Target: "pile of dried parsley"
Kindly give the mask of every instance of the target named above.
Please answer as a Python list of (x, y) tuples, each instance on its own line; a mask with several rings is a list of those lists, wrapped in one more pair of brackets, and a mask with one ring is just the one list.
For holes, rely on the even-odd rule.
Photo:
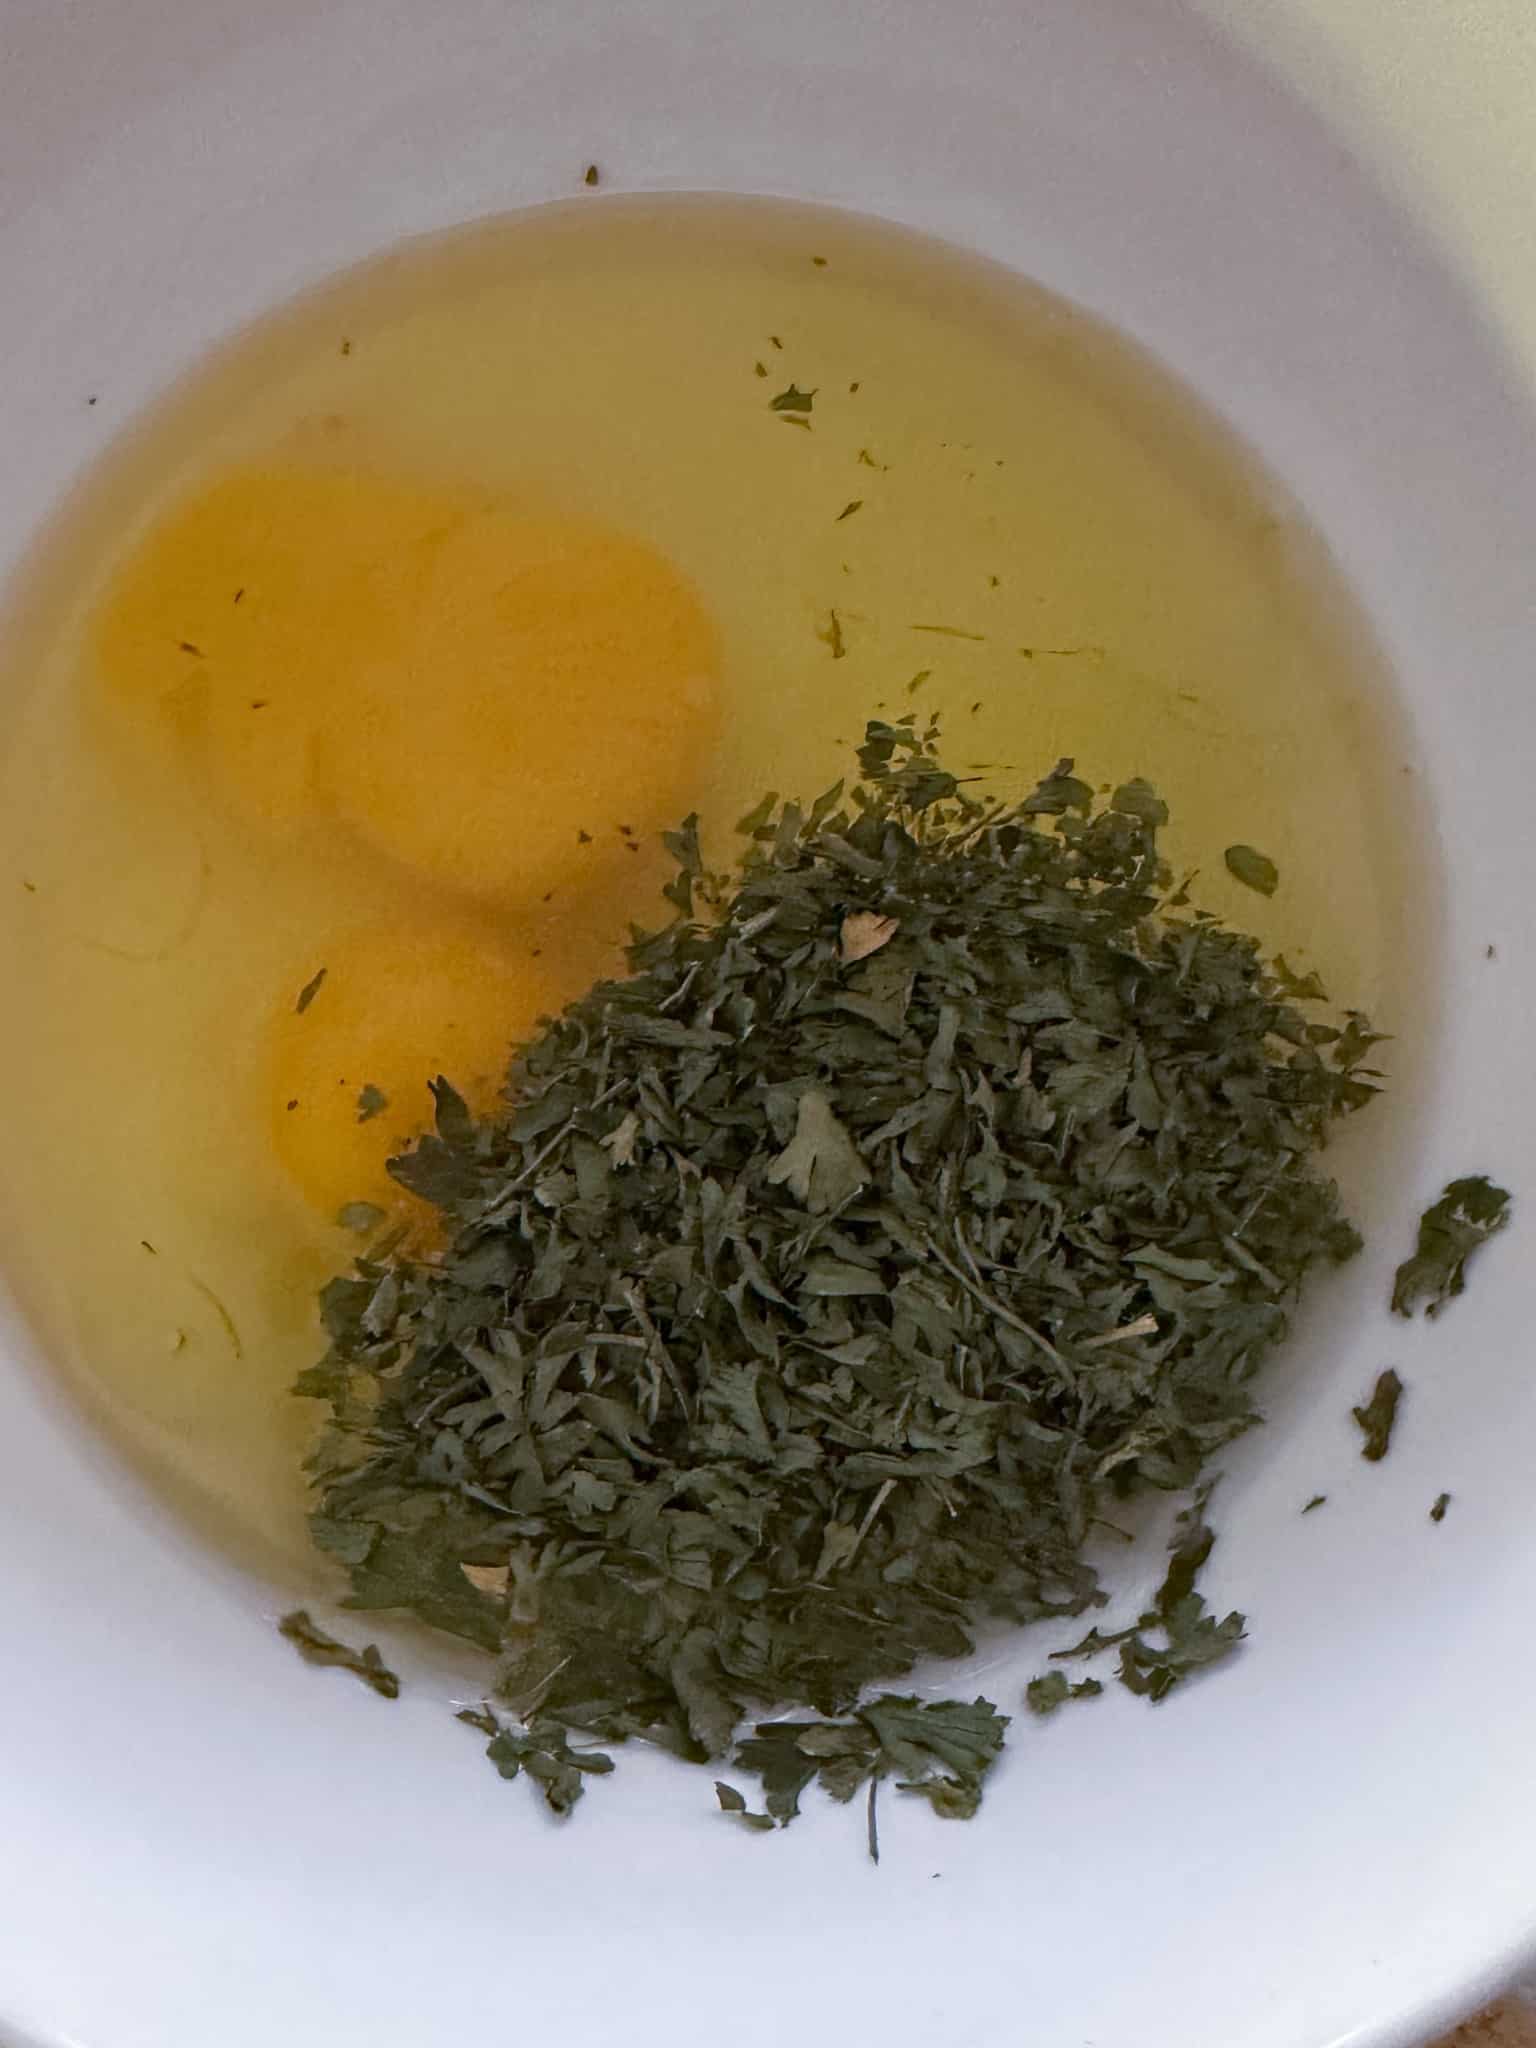
[[(1023, 802), (983, 804), (965, 793), (911, 721), (869, 725), (858, 786), (802, 808), (770, 798), (744, 824), (751, 846), (733, 877), (705, 871), (693, 820), (674, 836), (676, 921), (633, 946), (631, 978), (596, 986), (519, 1055), (503, 1113), (482, 1123), (439, 1081), (436, 1130), (392, 1170), (443, 1212), (448, 1249), (432, 1259), (379, 1250), (325, 1290), (330, 1355), (300, 1383), (332, 1410), (312, 1459), (315, 1540), (350, 1570), (355, 1607), (404, 1609), (500, 1655), (496, 1692), (520, 1725), (476, 1714), (505, 1773), (526, 1769), (567, 1807), (597, 1759), (568, 1738), (647, 1736), (697, 1760), (725, 1756), (745, 1714), (791, 1704), (844, 1720), (768, 1722), (736, 1754), (767, 1780), (770, 1813), (786, 1819), (812, 1775), (843, 1794), (891, 1769), (946, 1811), (971, 1812), (1006, 1719), (989, 1706), (863, 1698), (870, 1684), (970, 1650), (978, 1626), (1080, 1612), (1102, 1601), (1084, 1546), (1110, 1501), (1138, 1487), (1188, 1488), (1212, 1454), (1256, 1421), (1252, 1383), (1308, 1267), (1358, 1248), (1333, 1186), (1312, 1164), (1332, 1118), (1370, 1098), (1365, 1021), (1309, 1022), (1295, 1003), (1320, 991), (1262, 963), (1255, 942), (1185, 909), (1156, 848), (1166, 809), (1144, 782), (1119, 787), (1102, 807), (1065, 761)], [(1158, 1685), (1221, 1654), (1242, 1626), (1205, 1615), (1190, 1575), (1164, 1613)]]

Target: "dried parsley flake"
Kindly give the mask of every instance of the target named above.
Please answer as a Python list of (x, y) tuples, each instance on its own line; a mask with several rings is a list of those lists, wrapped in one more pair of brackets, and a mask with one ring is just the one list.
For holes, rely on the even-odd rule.
[(1467, 1263), (1476, 1251), (1507, 1224), (1513, 1199), (1508, 1191), (1491, 1183), (1486, 1176), (1478, 1175), (1450, 1181), (1440, 1199), (1426, 1210), (1420, 1220), (1415, 1253), (1397, 1268), (1390, 1306), (1397, 1314), (1410, 1318), (1421, 1305), (1429, 1317), (1436, 1317), (1448, 1301), (1464, 1292)]
[(1104, 1688), (1098, 1680), (1090, 1678), (1074, 1683), (1063, 1672), (1057, 1671), (1030, 1680), (1026, 1687), (1026, 1703), (1030, 1711), (1040, 1717), (1048, 1717), (1070, 1700), (1094, 1698), (1102, 1694)]
[(1364, 1437), (1361, 1454), (1368, 1462), (1380, 1462), (1388, 1452), (1404, 1388), (1403, 1383), (1396, 1371), (1389, 1368), (1380, 1374), (1368, 1402), (1353, 1409), (1352, 1414)]
[(304, 1609), (298, 1609), (285, 1614), (278, 1622), (279, 1631), (309, 1663), (340, 1668), (351, 1672), (382, 1697), (394, 1700), (400, 1691), (398, 1676), (385, 1666), (377, 1646), (370, 1643), (359, 1652), (322, 1630)]
[(1278, 887), (1280, 877), (1277, 866), (1268, 856), (1245, 844), (1234, 844), (1225, 849), (1224, 858), (1227, 869), (1243, 885), (1265, 896), (1272, 896)]
[(295, 1003), (295, 1013), (301, 1015), (306, 1012), (318, 994), (327, 977), (328, 969), (322, 966), (305, 984), (299, 993)]
[(356, 1105), (356, 1120), (360, 1123), (369, 1122), (389, 1107), (389, 1099), (386, 1093), (372, 1083), (365, 1083), (359, 1092)]

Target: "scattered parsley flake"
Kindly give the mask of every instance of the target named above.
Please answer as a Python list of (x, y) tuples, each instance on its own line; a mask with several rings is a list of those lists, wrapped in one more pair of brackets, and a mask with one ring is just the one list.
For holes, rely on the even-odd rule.
[(1388, 1452), (1404, 1388), (1403, 1383), (1395, 1370), (1388, 1368), (1379, 1375), (1369, 1401), (1365, 1405), (1353, 1407), (1352, 1414), (1364, 1437), (1361, 1456), (1369, 1462), (1380, 1462)]
[(301, 989), (295, 1004), (295, 1014), (303, 1015), (314, 1001), (327, 977), (328, 969), (322, 966)]
[(845, 656), (847, 649), (839, 612), (835, 607), (828, 610), (826, 625), (816, 629), (816, 637), (828, 647), (834, 660), (841, 659)]
[(1473, 1255), (1508, 1223), (1513, 1198), (1508, 1191), (1490, 1182), (1485, 1175), (1477, 1175), (1450, 1181), (1440, 1199), (1423, 1212), (1414, 1253), (1397, 1268), (1390, 1307), (1399, 1315), (1410, 1318), (1421, 1306), (1434, 1319), (1448, 1302), (1464, 1292), (1467, 1266)]
[(1279, 883), (1279, 872), (1274, 862), (1267, 856), (1248, 845), (1239, 843), (1227, 847), (1224, 852), (1225, 865), (1234, 878), (1247, 887), (1267, 897), (1274, 895)]
[(510, 1781), (524, 1774), (536, 1784), (550, 1810), (559, 1818), (567, 1818), (584, 1793), (586, 1776), (610, 1774), (614, 1768), (612, 1757), (601, 1751), (573, 1749), (566, 1728), (534, 1719), (527, 1727), (504, 1721), (487, 1705), (481, 1709), (462, 1709), (455, 1717), (490, 1737), (485, 1752), (502, 1777)]
[(1070, 1700), (1086, 1699), (1100, 1696), (1104, 1689), (1101, 1682), (1091, 1677), (1075, 1683), (1069, 1681), (1065, 1673), (1056, 1671), (1029, 1680), (1025, 1692), (1026, 1704), (1031, 1712), (1040, 1717), (1048, 1717)]
[(400, 1687), (397, 1675), (386, 1666), (376, 1645), (368, 1643), (360, 1653), (321, 1629), (305, 1609), (296, 1609), (282, 1616), (278, 1623), (279, 1632), (295, 1647), (306, 1662), (343, 1669), (352, 1673), (382, 1697), (393, 1700), (399, 1695)]
[[(1001, 1750), (1009, 1718), (986, 1699), (926, 1701), (910, 1696), (883, 1694), (860, 1705), (844, 1718), (759, 1722), (735, 1750), (734, 1766), (759, 1778), (764, 1791), (764, 1815), (747, 1824), (787, 1826), (800, 1813), (800, 1796), (813, 1782), (843, 1804), (885, 1776), (895, 1778), (897, 1790), (925, 1797), (942, 1818), (970, 1818), (980, 1806), (984, 1780)], [(749, 1813), (744, 1796), (717, 1783), (717, 1798), (723, 1810), (746, 1821)], [(870, 1858), (878, 1862), (878, 1838), (872, 1823), (867, 1828)]]
[(236, 1360), (243, 1360), (245, 1353), (240, 1333), (232, 1315), (221, 1297), (205, 1282), (194, 1273), (187, 1276), (194, 1289), (201, 1294), (213, 1309), (224, 1331)]
[(338, 1210), (335, 1220), (340, 1228), (357, 1235), (367, 1235), (386, 1219), (386, 1211), (376, 1204), (365, 1200), (360, 1200), (346, 1203)]

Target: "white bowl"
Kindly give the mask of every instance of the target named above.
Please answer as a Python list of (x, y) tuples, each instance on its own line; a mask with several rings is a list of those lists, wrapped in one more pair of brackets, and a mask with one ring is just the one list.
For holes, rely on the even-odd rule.
[[(563, 2045), (890, 2042), (897, 2048), (1408, 2048), (1515, 1971), (1536, 1932), (1536, 1779), (1530, 1767), (1536, 1640), (1525, 1616), (1536, 1541), (1527, 1495), (1533, 1422), (1526, 1207), (1440, 1327), (1388, 1325), (1386, 1283), (1421, 1206), (1451, 1174), (1485, 1169), (1520, 1186), (1536, 1148), (1533, 1075), (1536, 699), (1530, 685), (1536, 434), (1526, 392), (1466, 299), (1325, 123), (1174, 0), (661, 0), (621, 10), (606, 0), (327, 0), (90, 0), (8, 10), (0, 85), (0, 567), (6, 568), (115, 431), (217, 339), (298, 289), (408, 233), (563, 194), (590, 155), (618, 188), (708, 188), (802, 195), (894, 217), (997, 256), (1122, 325), (1237, 425), (1313, 514), (1375, 624), (1400, 686), (1444, 879), (1445, 943), (1423, 947), (1438, 1037), (1425, 1087), (1398, 1114), (1399, 1185), (1376, 1208), (1370, 1254), (1306, 1327), (1301, 1390), (1233, 1463), (1214, 1587), (1249, 1609), (1254, 1639), (1233, 1667), (1153, 1713), (1126, 1697), (1023, 1733), (974, 1827), (904, 1815), (877, 1870), (824, 1815), (766, 1843), (724, 1827), (668, 1760), (636, 1754), (572, 1826), (557, 1830), (499, 1784), (425, 1691), (393, 1708), (302, 1668), (268, 1625), (277, 1596), (199, 1548), (84, 1430), (9, 1323), (0, 1432), (0, 2025), (11, 2039), (106, 2048), (407, 2048), (464, 2037)], [(1414, 1384), (1414, 1424), (1379, 1471), (1360, 1464), (1347, 1406), (1389, 1358)], [(1314, 1486), (1330, 1492), (1329, 1514), (1296, 1520)], [(1457, 1503), (1441, 1528), (1424, 1511), (1442, 1487)]]

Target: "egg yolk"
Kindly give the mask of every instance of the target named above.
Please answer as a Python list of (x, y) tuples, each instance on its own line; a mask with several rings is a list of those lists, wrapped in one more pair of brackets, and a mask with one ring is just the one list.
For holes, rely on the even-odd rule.
[(650, 544), (577, 519), (526, 514), (479, 494), (359, 473), (277, 465), (233, 472), (184, 500), (149, 532), (119, 576), (96, 621), (95, 648), (107, 701), (139, 723), (170, 735), (228, 803), (266, 825), (323, 820), (439, 885), (502, 900), (541, 894), (576, 867), (592, 871), (581, 850), (664, 829), (688, 808), (714, 735), (718, 645), (712, 624), (684, 580)]
[[(432, 1123), (431, 1079), (443, 1073), (478, 1113), (490, 1111), (502, 1089), (511, 1048), (564, 999), (535, 960), (513, 958), (471, 931), (412, 930), (407, 926), (355, 933), (323, 948), (323, 958), (300, 972), (269, 1024), (264, 1077), (269, 1124), (277, 1157), (298, 1191), (329, 1222), (351, 1203), (369, 1203), (391, 1215), (409, 1215), (419, 1206), (386, 1172), (386, 1163)], [(322, 964), (325, 974), (301, 1011), (297, 999)]]
[(392, 630), (362, 651), (319, 739), (318, 771), (335, 812), (378, 849), (443, 883), (498, 896), (522, 887), (543, 890), (569, 870), (584, 833), (611, 845), (616, 826), (641, 837), (674, 824), (689, 805), (712, 729), (717, 651), (712, 627), (680, 576), (646, 543), (572, 522), (523, 519), (493, 507), (471, 516), (421, 549), (389, 597)]
[(390, 626), (369, 601), (383, 562), (414, 556), (466, 510), (456, 498), (347, 472), (280, 468), (234, 472), (184, 499), (150, 529), (118, 574), (93, 622), (93, 646), (105, 700), (143, 736), (171, 738), (185, 748), (189, 772), (211, 776), (216, 794), (246, 816), (268, 825), (286, 825), (318, 810), (313, 744), (317, 715), (348, 692), (351, 678)]

